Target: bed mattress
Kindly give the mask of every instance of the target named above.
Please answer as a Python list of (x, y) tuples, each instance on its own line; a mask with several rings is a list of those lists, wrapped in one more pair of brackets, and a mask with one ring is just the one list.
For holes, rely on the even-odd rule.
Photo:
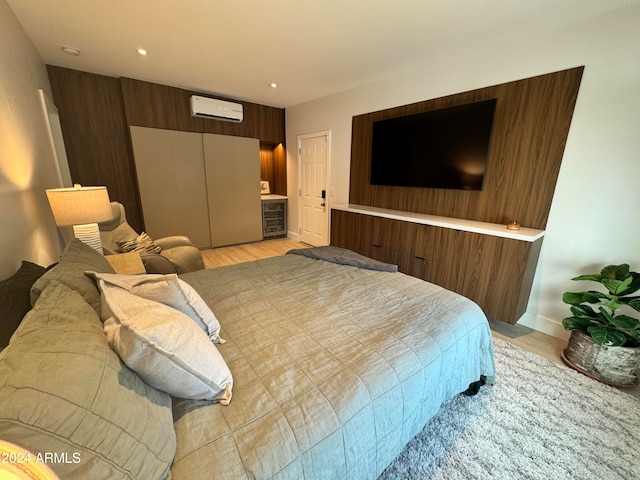
[(467, 298), (401, 273), (384, 272), (340, 265), (295, 255), (285, 256), (181, 275), (208, 303), (222, 325), (221, 335), (227, 342), (218, 346), (234, 377), (233, 397), (229, 406), (202, 401), (174, 400), (174, 422), (177, 438), (177, 451), (172, 470), (172, 480), (225, 479), (375, 479), (449, 398), (463, 391), (483, 374), (491, 381), (494, 375), (493, 346), (488, 323), (481, 309)]

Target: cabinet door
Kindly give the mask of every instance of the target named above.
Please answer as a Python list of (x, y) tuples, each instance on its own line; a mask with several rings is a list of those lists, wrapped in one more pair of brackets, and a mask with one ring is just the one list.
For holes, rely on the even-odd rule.
[(204, 134), (203, 139), (210, 231), (212, 246), (222, 246), (262, 240), (262, 221), (260, 187), (259, 143), (257, 139), (209, 134)]
[(202, 134), (132, 126), (130, 129), (146, 232), (153, 238), (157, 238), (174, 235), (187, 235), (195, 246), (202, 248), (211, 246), (202, 140)]
[(515, 323), (525, 311), (529, 293), (536, 260), (539, 244), (475, 233), (442, 228), (437, 228), (438, 233), (435, 247), (440, 255), (434, 278), (428, 280), (443, 287), (461, 294), (478, 303), (488, 317), (510, 323)]
[(406, 238), (406, 242), (410, 241), (411, 243), (408, 249), (409, 253), (409, 264), (406, 273), (421, 279), (427, 279), (429, 274), (429, 270), (434, 268), (435, 262), (437, 256), (433, 254), (432, 237), (433, 227), (421, 224), (414, 224), (414, 230), (412, 234)]
[(349, 249), (358, 252), (359, 250), (359, 238), (358, 233), (361, 228), (361, 220), (363, 215), (346, 212), (338, 210), (331, 210), (331, 239), (330, 244), (336, 247)]

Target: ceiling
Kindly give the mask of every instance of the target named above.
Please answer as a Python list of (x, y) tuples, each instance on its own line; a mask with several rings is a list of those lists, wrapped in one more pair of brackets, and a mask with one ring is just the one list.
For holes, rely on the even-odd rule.
[[(521, 36), (541, 35), (550, 30), (586, 20), (640, 2), (633, 0), (269, 0), (6, 0), (46, 63), (116, 77), (128, 77), (278, 107), (287, 107), (384, 79), (419, 65), (427, 65), (455, 51), (484, 44), (494, 45), (515, 40)], [(81, 51), (79, 56), (70, 56), (61, 50), (64, 45)], [(137, 48), (145, 48), (150, 53), (143, 57), (136, 53)]]

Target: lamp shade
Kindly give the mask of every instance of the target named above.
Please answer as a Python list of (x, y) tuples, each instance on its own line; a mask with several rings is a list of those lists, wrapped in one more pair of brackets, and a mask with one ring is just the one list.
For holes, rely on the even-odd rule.
[(106, 187), (102, 186), (95, 186), (83, 187), (76, 184), (73, 188), (67, 188), (47, 189), (46, 192), (54, 218), (55, 222), (57, 226), (72, 226), (76, 225), (101, 222), (111, 220), (113, 216), (108, 193)]

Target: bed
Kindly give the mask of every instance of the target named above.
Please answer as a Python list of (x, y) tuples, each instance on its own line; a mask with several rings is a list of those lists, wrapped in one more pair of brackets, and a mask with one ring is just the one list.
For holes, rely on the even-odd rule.
[[(63, 479), (103, 478), (136, 480), (301, 479), (375, 479), (437, 412), (444, 401), (494, 376), (493, 345), (487, 320), (478, 306), (464, 297), (418, 279), (366, 262), (343, 265), (344, 258), (322, 259), (293, 254), (236, 265), (149, 280), (150, 276), (117, 276), (105, 258), (76, 239), (64, 251), (58, 264), (49, 270), (38, 269), (20, 289), (30, 294), (33, 309), (26, 314), (5, 349), (0, 352), (0, 438), (39, 455), (47, 452), (62, 460), (48, 465)], [(207, 336), (189, 317), (169, 306), (134, 295), (142, 314), (158, 323), (155, 312), (169, 312), (167, 325), (195, 329), (181, 344), (188, 355), (203, 345), (212, 350), (233, 378), (219, 401), (183, 399), (147, 380), (146, 373), (134, 367), (110, 341), (112, 297), (101, 283), (116, 276), (118, 281), (149, 282), (165, 285), (184, 283), (219, 323)], [(181, 375), (159, 375), (153, 363), (152, 380), (182, 381)], [(155, 345), (144, 343), (140, 351), (153, 354)], [(163, 361), (173, 361), (174, 353), (164, 351)], [(196, 363), (209, 356), (196, 354)]]
[(483, 376), (492, 381), (494, 372), (492, 340), (487, 320), (479, 307), (464, 297), (407, 275), (332, 263), (296, 255), (285, 256), (186, 274), (180, 277), (195, 288), (218, 316), (226, 343), (218, 347), (234, 376), (233, 399), (227, 407), (190, 400), (174, 400), (173, 410), (178, 447), (172, 469), (172, 479), (241, 479), (245, 478), (338, 479), (375, 479), (449, 398), (464, 391)]

